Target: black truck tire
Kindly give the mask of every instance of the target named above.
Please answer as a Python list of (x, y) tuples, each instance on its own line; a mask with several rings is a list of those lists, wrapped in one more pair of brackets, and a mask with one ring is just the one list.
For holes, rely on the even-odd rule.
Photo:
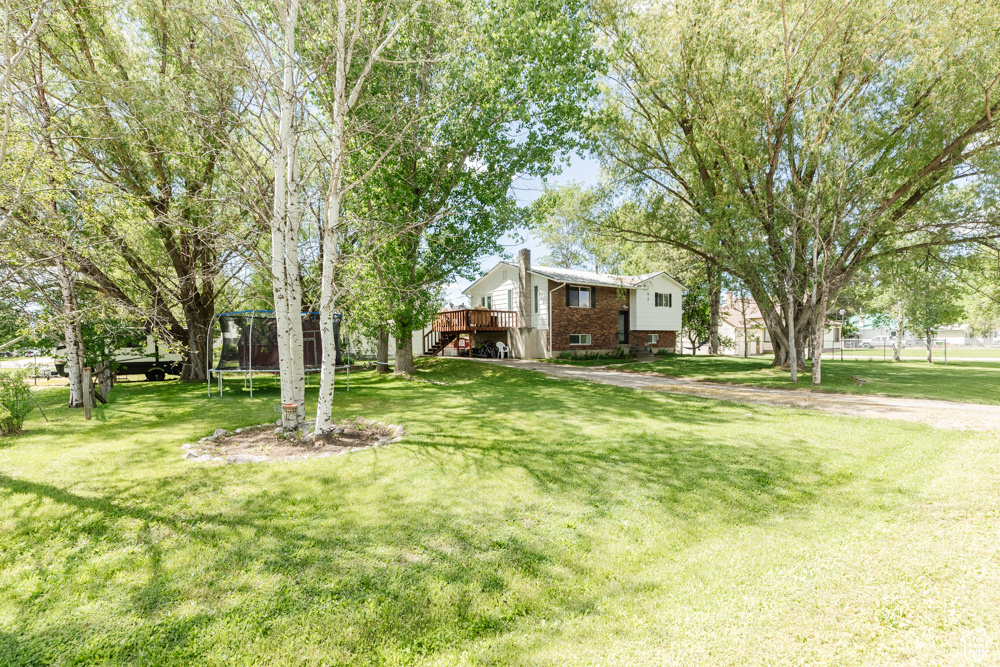
[(157, 368), (149, 369), (145, 374), (147, 381), (156, 382), (162, 381), (165, 379), (166, 375), (165, 371), (161, 369)]

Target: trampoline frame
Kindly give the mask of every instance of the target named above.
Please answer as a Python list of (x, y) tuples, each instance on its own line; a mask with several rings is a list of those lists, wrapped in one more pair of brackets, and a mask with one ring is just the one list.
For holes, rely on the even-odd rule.
[[(216, 321), (223, 316), (232, 315), (251, 315), (248, 339), (252, 341), (254, 316), (258, 314), (275, 314), (274, 310), (245, 310), (214, 314), (210, 323), (206, 346), (207, 386), (208, 398), (213, 397), (212, 386), (212, 375), (217, 376), (218, 394), (221, 399), (223, 388), (223, 376), (227, 374), (234, 375), (243, 375), (244, 389), (249, 389), (250, 398), (253, 398), (253, 377), (254, 373), (272, 375), (274, 380), (280, 377), (280, 370), (270, 369), (260, 369), (254, 370), (252, 366), (252, 345), (248, 351), (248, 369), (212, 369), (212, 356), (213, 340), (212, 333)], [(336, 370), (346, 370), (346, 391), (350, 391), (350, 364), (333, 365), (333, 391), (335, 395)], [(321, 373), (322, 367), (304, 368), (304, 374), (307, 379), (310, 374)], [(348, 337), (345, 351), (349, 363), (350, 361), (350, 337)], [(314, 312), (304, 312), (300, 315), (307, 315), (320, 314)]]

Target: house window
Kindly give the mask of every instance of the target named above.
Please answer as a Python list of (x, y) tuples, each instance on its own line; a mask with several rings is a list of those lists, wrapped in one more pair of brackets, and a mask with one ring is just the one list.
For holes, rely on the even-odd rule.
[(770, 342), (770, 340), (769, 331), (765, 329), (764, 334), (764, 342)]
[(651, 333), (647, 335), (647, 345), (657, 345), (659, 338), (659, 334)]
[(840, 342), (841, 338), (841, 328), (839, 327), (834, 327), (834, 342)]
[(485, 307), (486, 305), (486, 296), (482, 297), (481, 298), (480, 306)]
[(512, 290), (508, 288), (507, 293), (508, 305), (507, 309), (510, 310), (514, 310), (512, 292)]
[(567, 288), (567, 298), (569, 307), (573, 307), (588, 308), (592, 307), (594, 302), (592, 298), (592, 288), (588, 287), (571, 286)]
[(654, 297), (655, 307), (672, 307), (672, 293), (654, 293)]
[(570, 345), (591, 345), (591, 334), (570, 334)]
[(486, 298), (485, 304), (487, 309), (492, 310), (492, 295), (488, 295)]
[(539, 311), (539, 286), (535, 285), (533, 288), (533, 312), (537, 314)]

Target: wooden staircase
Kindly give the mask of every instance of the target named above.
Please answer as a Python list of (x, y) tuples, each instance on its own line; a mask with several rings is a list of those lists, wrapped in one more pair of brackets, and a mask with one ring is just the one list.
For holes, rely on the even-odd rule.
[(424, 335), (423, 356), (437, 356), (450, 344), (460, 337), (460, 332), (440, 331), (433, 331), (433, 330)]

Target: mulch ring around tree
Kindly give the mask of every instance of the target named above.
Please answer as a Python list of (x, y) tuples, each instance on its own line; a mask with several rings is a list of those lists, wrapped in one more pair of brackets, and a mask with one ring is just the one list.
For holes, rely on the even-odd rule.
[(182, 445), (185, 460), (225, 464), (291, 461), (334, 456), (354, 451), (382, 446), (400, 441), (404, 433), (403, 427), (359, 417), (340, 421), (325, 438), (316, 438), (312, 432), (313, 422), (306, 423), (300, 431), (285, 431), (278, 422), (232, 430), (217, 429), (213, 435), (202, 438), (196, 443), (189, 443)]

